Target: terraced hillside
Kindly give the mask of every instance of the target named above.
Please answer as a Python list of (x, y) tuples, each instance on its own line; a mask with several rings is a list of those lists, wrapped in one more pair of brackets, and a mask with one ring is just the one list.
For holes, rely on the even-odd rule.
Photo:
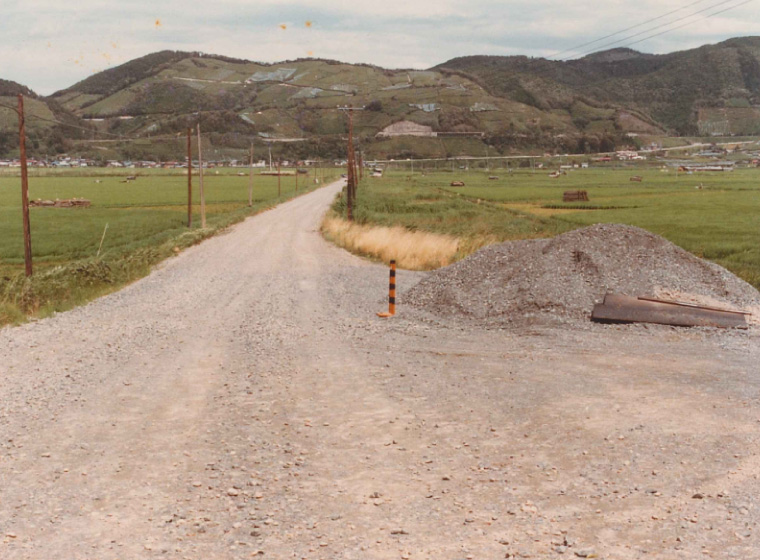
[[(428, 70), (389, 70), (374, 66), (315, 59), (303, 59), (267, 64), (196, 52), (160, 51), (94, 75), (44, 100), (30, 94), (30, 111), (46, 112), (116, 135), (152, 137), (179, 134), (200, 119), (210, 146), (220, 154), (244, 156), (252, 140), (274, 143), (275, 149), (297, 157), (342, 157), (348, 120), (337, 108), (349, 105), (366, 108), (355, 117), (355, 130), (366, 152), (373, 157), (437, 156), (509, 153), (535, 149), (564, 152), (608, 151), (631, 142), (627, 135), (760, 135), (760, 37), (744, 37), (677, 53), (650, 55), (627, 49), (613, 49), (574, 60), (554, 61), (524, 57), (473, 56), (454, 59)], [(182, 157), (182, 146), (146, 140), (144, 145), (92, 142), (63, 142), (83, 135), (78, 129), (48, 130), (44, 147), (59, 151), (69, 147), (104, 157)], [(7, 136), (13, 115), (0, 111), (0, 129)], [(7, 83), (4, 90), (24, 87)]]
[(346, 134), (346, 119), (335, 106), (364, 106), (368, 109), (357, 117), (356, 128), (360, 136), (373, 137), (386, 127), (400, 121), (410, 121), (430, 127), (431, 131), (448, 135), (481, 137), (507, 131), (527, 131), (529, 126), (541, 123), (545, 130), (566, 133), (576, 129), (568, 116), (552, 114), (511, 99), (490, 95), (469, 79), (436, 71), (387, 70), (369, 65), (353, 65), (324, 60), (299, 60), (270, 65), (194, 53), (167, 52), (150, 55), (87, 79), (53, 96), (56, 101), (83, 118), (109, 129), (133, 133), (172, 132), (182, 130), (201, 111), (214, 113), (205, 129), (223, 133), (254, 134), (267, 138), (282, 139)]

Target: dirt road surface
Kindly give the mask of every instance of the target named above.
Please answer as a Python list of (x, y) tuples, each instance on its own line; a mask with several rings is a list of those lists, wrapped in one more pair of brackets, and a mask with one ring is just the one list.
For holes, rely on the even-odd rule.
[[(0, 331), (0, 556), (3, 560), (302, 558), (312, 559), (681, 558), (760, 558), (760, 453), (760, 342), (756, 332), (727, 335), (700, 329), (593, 327), (574, 332), (551, 327), (496, 331), (423, 319), (403, 309), (392, 321), (374, 317), (385, 305), (387, 270), (330, 246), (317, 232), (320, 217), (340, 187), (334, 184), (255, 217), (169, 261), (145, 279), (82, 308), (46, 320)], [(401, 292), (422, 275), (400, 272)]]

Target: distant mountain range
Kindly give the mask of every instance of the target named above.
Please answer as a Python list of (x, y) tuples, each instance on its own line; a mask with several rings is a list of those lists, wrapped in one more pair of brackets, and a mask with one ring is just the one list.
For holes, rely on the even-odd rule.
[[(266, 64), (201, 53), (165, 51), (151, 54), (99, 73), (45, 98), (20, 85), (0, 79), (0, 104), (15, 104), (16, 93), (28, 96), (27, 111), (43, 119), (29, 119), (33, 152), (81, 151), (104, 155), (126, 150), (149, 153), (160, 148), (148, 142), (119, 145), (117, 135), (145, 137), (180, 134), (200, 120), (211, 146), (220, 151), (244, 151), (253, 139), (283, 146), (282, 140), (308, 140), (287, 144), (289, 150), (339, 152), (345, 140), (347, 118), (337, 106), (365, 107), (355, 118), (356, 133), (367, 150), (378, 156), (435, 155), (484, 152), (485, 144), (502, 153), (528, 148), (595, 151), (630, 142), (626, 135), (760, 135), (760, 37), (744, 37), (685, 51), (655, 56), (628, 49), (613, 49), (574, 60), (557, 61), (519, 56), (473, 56), (456, 58), (428, 70), (388, 70), (374, 66), (313, 59)], [(15, 114), (0, 107), (0, 156), (14, 149)], [(180, 144), (170, 142), (160, 149), (177, 152)], [(110, 138), (110, 144), (92, 140)]]
[[(585, 129), (584, 119), (598, 120), (600, 112), (586, 110), (583, 105), (598, 109), (606, 106), (621, 111), (629, 110), (652, 126), (681, 135), (738, 134), (760, 134), (760, 37), (744, 37), (695, 49), (662, 55), (650, 55), (627, 49), (614, 49), (575, 60), (558, 62), (522, 57), (494, 57), (478, 56), (453, 59), (437, 67), (461, 72), (474, 78), (492, 94), (518, 100), (547, 111), (566, 111)], [(627, 117), (618, 123), (625, 128)]]

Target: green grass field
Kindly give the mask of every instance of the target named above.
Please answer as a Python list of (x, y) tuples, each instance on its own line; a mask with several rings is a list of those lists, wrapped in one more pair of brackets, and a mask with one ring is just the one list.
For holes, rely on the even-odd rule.
[[(0, 324), (19, 321), (26, 315), (41, 315), (68, 308), (118, 288), (147, 273), (152, 265), (172, 254), (176, 248), (186, 247), (245, 217), (296, 195), (295, 175), (281, 177), (282, 196), (278, 196), (278, 177), (254, 175), (253, 207), (248, 207), (248, 170), (212, 169), (204, 172), (204, 188), (206, 195), (207, 229), (201, 230), (198, 176), (193, 176), (193, 229), (187, 229), (187, 175), (181, 170), (99, 170), (40, 171), (30, 178), (30, 199), (49, 199), (86, 198), (92, 202), (91, 208), (30, 208), (30, 215), (35, 273), (31, 280), (24, 277), (20, 177), (0, 176)], [(315, 188), (312, 172), (309, 177), (299, 176), (299, 193)], [(137, 181), (124, 183), (124, 176), (137, 173)], [(326, 170), (325, 179), (333, 178), (341, 170)], [(99, 258), (98, 251), (106, 225), (108, 226)]]
[[(504, 240), (552, 236), (565, 231), (597, 223), (623, 223), (641, 227), (666, 238), (693, 253), (724, 266), (760, 289), (760, 169), (743, 169), (728, 173), (679, 174), (646, 168), (600, 169), (574, 169), (559, 178), (550, 178), (546, 170), (520, 170), (509, 174), (504, 168), (488, 172), (458, 170), (454, 172), (421, 174), (393, 173), (381, 179), (365, 179), (361, 186), (355, 215), (360, 222), (384, 225), (401, 225), (405, 227), (455, 235), (462, 239), (460, 257), (485, 244)], [(587, 190), (590, 202), (564, 204), (562, 197), (564, 190)], [(450, 187), (452, 180), (465, 181), (465, 187)], [(642, 183), (629, 181), (632, 175), (643, 176)], [(489, 175), (499, 176), (494, 180), (488, 180)]]
[[(645, 168), (613, 169), (572, 170), (555, 180), (545, 171), (516, 170), (464, 171), (425, 173), (391, 172), (381, 179), (365, 179), (360, 187), (355, 217), (359, 223), (403, 226), (407, 228), (454, 235), (460, 239), (459, 258), (486, 244), (499, 241), (550, 236), (599, 222), (633, 224), (663, 236), (695, 254), (720, 264), (760, 288), (760, 170), (748, 169), (726, 173), (685, 175)], [(194, 177), (194, 228), (186, 228), (186, 176), (179, 170), (137, 171), (138, 181), (123, 184), (123, 177), (136, 170), (36, 170), (30, 180), (30, 197), (45, 199), (81, 197), (93, 201), (89, 209), (31, 208), (35, 276), (31, 280), (24, 277), (19, 178), (6, 173), (0, 176), (0, 324), (19, 321), (28, 315), (43, 316), (51, 312), (67, 309), (118, 288), (146, 274), (151, 266), (182, 248), (194, 244), (234, 222), (295, 195), (295, 177), (281, 177), (282, 196), (278, 197), (276, 177), (255, 176), (253, 209), (247, 206), (248, 178), (244, 170), (209, 170), (205, 175), (208, 228), (200, 230), (198, 179)], [(585, 203), (562, 203), (563, 191), (585, 189), (591, 199)], [(300, 193), (314, 187), (312, 177), (299, 179)], [(106, 223), (108, 228), (100, 257), (96, 257)], [(464, 180), (466, 187), (450, 187), (451, 180)], [(633, 174), (643, 176), (641, 184), (628, 181)], [(343, 201), (337, 201), (335, 209), (341, 212)], [(328, 178), (343, 170), (330, 170)]]

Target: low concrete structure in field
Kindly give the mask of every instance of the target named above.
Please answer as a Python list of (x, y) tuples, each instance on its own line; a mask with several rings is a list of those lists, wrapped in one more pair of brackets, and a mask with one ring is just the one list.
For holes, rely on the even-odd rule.
[(421, 137), (436, 137), (437, 133), (433, 131), (432, 127), (416, 123), (412, 121), (400, 121), (386, 127), (375, 136), (380, 137), (414, 136)]

